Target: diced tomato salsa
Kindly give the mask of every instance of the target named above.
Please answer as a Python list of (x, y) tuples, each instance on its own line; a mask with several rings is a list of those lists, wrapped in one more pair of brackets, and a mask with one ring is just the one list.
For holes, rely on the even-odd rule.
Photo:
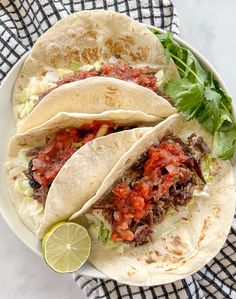
[(81, 71), (74, 73), (72, 72), (65, 75), (63, 79), (58, 81), (56, 87), (52, 87), (40, 94), (39, 99), (40, 100), (43, 98), (52, 91), (58, 87), (63, 85), (69, 83), (81, 80), (92, 77), (99, 76), (100, 74), (99, 72), (95, 71)]
[[(101, 75), (105, 76), (112, 77), (122, 80), (135, 82), (139, 85), (146, 87), (154, 91), (157, 91), (157, 87), (156, 82), (157, 84), (157, 78), (152, 74), (148, 74), (141, 70), (136, 68), (131, 67), (126, 64), (122, 61), (120, 61), (114, 64), (109, 64), (102, 67), (102, 71)], [(150, 69), (146, 68), (146, 72), (150, 71)]]
[(81, 80), (92, 77), (99, 76), (100, 73), (96, 71), (92, 70), (93, 71), (81, 71), (74, 73), (70, 73), (66, 74), (64, 78), (62, 80), (58, 81), (57, 86), (58, 87), (67, 83), (71, 83), (72, 82)]
[(139, 85), (146, 87), (156, 92), (157, 90), (157, 78), (152, 74), (150, 74), (151, 69), (147, 67), (143, 70), (128, 66), (127, 64), (122, 61), (118, 61), (117, 63), (104, 65), (100, 71), (90, 70), (92, 71), (80, 71), (73, 73), (69, 73), (65, 75), (63, 79), (57, 82), (57, 86), (49, 89), (44, 92), (39, 96), (40, 100), (49, 93), (56, 88), (65, 84), (81, 80), (92, 77), (99, 76), (111, 77), (116, 78), (122, 80), (135, 82)]
[[(42, 186), (50, 186), (57, 174), (65, 163), (73, 154), (79, 147), (96, 138), (97, 131), (103, 126), (101, 125), (107, 124), (109, 128), (107, 129), (106, 134), (108, 134), (114, 126), (111, 122), (103, 121), (94, 121), (93, 123), (84, 125), (78, 129), (76, 128), (70, 128), (61, 130), (47, 140), (46, 145), (40, 149), (36, 157), (32, 159), (33, 173), (33, 179), (37, 182)], [(81, 145), (80, 146), (76, 145), (76, 143)]]
[(134, 234), (130, 228), (132, 221), (138, 223), (149, 214), (153, 200), (157, 201), (159, 199), (169, 191), (170, 187), (183, 178), (180, 178), (180, 174), (186, 176), (190, 173), (189, 169), (183, 167), (184, 162), (188, 159), (181, 146), (178, 142), (167, 143), (164, 139), (159, 146), (152, 145), (147, 152), (147, 159), (143, 166), (143, 177), (135, 182), (130, 186), (124, 182), (121, 182), (112, 189), (113, 195), (115, 212), (113, 214), (112, 234), (111, 239), (115, 241), (132, 241), (134, 238)]

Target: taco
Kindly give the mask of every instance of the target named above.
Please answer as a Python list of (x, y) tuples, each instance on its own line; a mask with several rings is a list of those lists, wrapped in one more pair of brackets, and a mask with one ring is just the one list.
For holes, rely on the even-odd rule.
[(181, 115), (173, 115), (155, 127), (141, 138), (128, 152), (123, 155), (106, 178), (94, 197), (87, 201), (83, 208), (73, 215), (71, 219), (78, 218), (89, 230), (92, 240), (92, 248), (89, 260), (95, 267), (109, 277), (123, 283), (142, 286), (155, 285), (171, 282), (186, 277), (199, 269), (215, 256), (222, 246), (227, 236), (233, 219), (235, 204), (234, 182), (232, 168), (229, 161), (224, 161), (214, 157), (212, 150), (213, 146), (213, 137), (202, 128), (196, 120), (186, 122), (186, 118)]
[(157, 95), (152, 91), (132, 83), (112, 78), (95, 78), (91, 78), (76, 82), (66, 84), (56, 89), (46, 96), (43, 101), (39, 103), (35, 109), (18, 125), (18, 132), (22, 133), (29, 129), (40, 125), (47, 121), (58, 113), (61, 112), (99, 113), (108, 110), (124, 109), (125, 110), (141, 111), (150, 115), (154, 115), (157, 121), (160, 121), (165, 118), (176, 112), (175, 108), (171, 106), (169, 102), (163, 98)]
[(97, 10), (83, 11), (75, 13), (61, 20), (40, 37), (33, 47), (22, 68), (16, 81), (13, 93), (13, 101), (15, 116), (17, 121), (25, 118), (44, 97), (47, 94), (56, 88), (67, 83), (95, 76), (110, 77), (131, 81), (160, 93), (163, 82), (172, 79), (178, 79), (179, 75), (176, 67), (172, 60), (166, 61), (164, 54), (164, 50), (160, 42), (146, 26), (137, 22), (125, 15), (111, 11)]
[[(23, 134), (19, 134), (13, 137), (9, 146), (8, 158), (6, 165), (10, 196), (21, 219), (32, 232), (41, 239), (50, 227), (58, 221), (67, 219), (74, 213), (81, 208), (86, 201), (93, 196), (100, 185), (118, 159), (146, 132), (149, 128), (134, 128), (142, 124), (152, 124), (153, 117), (140, 112), (118, 110), (95, 115), (61, 113), (41, 126), (30, 130)], [(63, 193), (67, 198), (63, 201), (58, 201), (57, 192), (53, 186), (56, 181), (63, 189)], [(67, 183), (60, 181), (60, 173), (68, 172)], [(76, 198), (71, 199), (71, 192), (79, 187), (79, 193)], [(69, 176), (70, 169), (76, 170), (76, 174), (72, 173), (73, 178)]]

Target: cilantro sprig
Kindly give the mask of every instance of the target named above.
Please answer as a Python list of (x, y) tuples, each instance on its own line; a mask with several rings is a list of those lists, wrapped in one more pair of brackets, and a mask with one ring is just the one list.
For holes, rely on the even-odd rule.
[(159, 39), (165, 48), (165, 53), (167, 60), (172, 59), (176, 65), (180, 75), (180, 79), (167, 82), (164, 87), (165, 94), (171, 97), (179, 112), (185, 112), (188, 116), (188, 120), (196, 118), (206, 130), (212, 134), (216, 134), (217, 142), (217, 154), (222, 159), (229, 159), (233, 156), (236, 140), (236, 125), (232, 113), (232, 100), (222, 89), (218, 81), (214, 79), (211, 73), (202, 68), (202, 67), (191, 51), (183, 47), (173, 39), (170, 33), (161, 33), (153, 28), (152, 31)]

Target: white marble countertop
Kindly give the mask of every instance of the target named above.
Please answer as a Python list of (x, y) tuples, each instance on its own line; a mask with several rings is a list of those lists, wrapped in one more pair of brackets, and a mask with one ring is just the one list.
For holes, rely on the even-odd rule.
[(236, 54), (235, 56), (236, 46), (235, 34), (236, 22), (235, 14), (236, 8), (236, 4), (235, 0), (229, 0), (225, 1), (217, 0), (190, 0), (186, 1), (180, 0), (174, 0), (173, 2), (177, 7), (179, 16), (180, 30), (181, 37), (187, 41), (201, 53), (216, 69), (225, 82), (236, 104), (236, 86), (235, 82), (236, 74)]
[[(235, 38), (236, 18), (235, 19), (236, 4), (235, 0), (222, 1), (220, 0), (190, 0), (186, 1), (180, 0), (175, 0), (179, 15), (181, 36), (198, 50), (213, 64), (225, 81), (233, 97), (236, 98), (236, 86), (235, 82), (236, 78), (236, 54), (236, 42)], [(0, 265), (1, 269), (0, 280), (0, 299), (46, 299), (50, 298), (65, 299), (81, 299), (85, 298), (70, 277), (70, 275), (61, 275), (57, 274), (48, 268), (41, 259), (29, 250), (25, 245), (20, 242), (0, 216)]]

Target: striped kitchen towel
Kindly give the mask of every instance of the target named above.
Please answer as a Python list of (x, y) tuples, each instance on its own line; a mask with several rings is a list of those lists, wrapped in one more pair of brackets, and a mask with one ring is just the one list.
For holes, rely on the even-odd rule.
[[(54, 0), (56, 1), (48, 0), (0, 0), (0, 81), (4, 78), (12, 67), (22, 56), (26, 52), (30, 49), (39, 36), (55, 23), (58, 20), (73, 12), (88, 9), (104, 9), (113, 10), (127, 14), (138, 21), (165, 29), (177, 34), (179, 33), (177, 13), (171, 1), (167, 0), (96, 0)], [(236, 217), (228, 238), (224, 246), (218, 255), (207, 265), (195, 274), (177, 282), (159, 286), (147, 287), (136, 287), (120, 284), (113, 280), (105, 280), (82, 276), (77, 273), (72, 273), (72, 277), (88, 298), (139, 298), (143, 299), (148, 298), (182, 299), (189, 298), (214, 298), (218, 299), (223, 298), (229, 298), (236, 299)]]

